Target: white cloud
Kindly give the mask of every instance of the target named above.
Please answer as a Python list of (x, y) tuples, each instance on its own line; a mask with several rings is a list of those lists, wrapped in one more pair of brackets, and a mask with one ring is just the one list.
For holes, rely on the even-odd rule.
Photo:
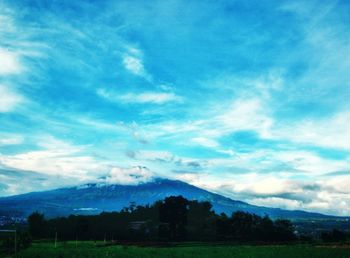
[(340, 112), (328, 117), (315, 120), (316, 119), (311, 120), (311, 119), (295, 122), (287, 125), (277, 127), (273, 129), (272, 135), (276, 138), (285, 139), (298, 143), (310, 144), (316, 146), (341, 149), (350, 149), (350, 112)]
[(146, 151), (145, 150), (141, 151), (135, 152), (135, 158), (143, 160), (147, 160), (160, 161), (170, 162), (174, 161), (175, 157), (173, 154), (167, 151)]
[(196, 174), (195, 176), (186, 174), (177, 176), (180, 179), (187, 179), (193, 184), (197, 186), (229, 197), (233, 199), (245, 201), (251, 204), (260, 205), (270, 207), (277, 207), (285, 209), (300, 209), (315, 212), (320, 212), (325, 214), (350, 215), (350, 195), (347, 187), (350, 183), (350, 175), (337, 177), (330, 180), (327, 178), (317, 177), (307, 180), (281, 178), (271, 175), (265, 175), (253, 173), (238, 175), (225, 175), (221, 177), (218, 175), (210, 175)]
[(229, 108), (221, 114), (207, 120), (203, 120), (198, 124), (197, 128), (201, 135), (214, 139), (218, 136), (220, 136), (237, 131), (244, 130), (251, 130), (257, 132), (260, 137), (267, 139), (285, 140), (300, 144), (308, 144), (328, 148), (345, 149), (350, 150), (350, 112), (346, 111), (342, 111), (327, 117), (312, 119), (299, 120), (287, 123), (279, 123), (268, 114), (268, 109), (262, 100), (258, 98), (250, 99), (239, 99), (233, 102)]
[(172, 93), (164, 93), (150, 92), (146, 92), (148, 93), (134, 94), (132, 93), (120, 96), (120, 100), (124, 102), (131, 103), (139, 103), (143, 104), (144, 103), (161, 104), (169, 102), (177, 102), (182, 101), (180, 97)]
[(206, 162), (203, 160), (186, 157), (182, 157), (176, 156), (170, 152), (164, 151), (142, 150), (141, 151), (137, 151), (132, 153), (133, 157), (136, 159), (144, 161), (155, 161), (170, 164), (174, 164), (178, 167), (190, 168), (189, 167), (196, 169), (206, 166)]
[(31, 171), (25, 170), (21, 170), (5, 167), (4, 168), (0, 162), (0, 182), (6, 185), (5, 189), (0, 189), (0, 195), (5, 196), (19, 194), (41, 190), (48, 190), (58, 188), (64, 186), (75, 186), (78, 181), (74, 178), (70, 178), (58, 176), (52, 176)]
[(303, 171), (305, 175), (319, 175), (330, 172), (335, 171), (342, 171), (348, 169), (348, 161), (344, 160), (334, 160), (323, 158), (316, 154), (311, 152), (305, 151), (280, 151), (278, 152), (274, 152), (270, 154), (276, 162), (279, 161), (288, 164), (296, 170)]
[(30, 151), (12, 155), (6, 155), (0, 154), (0, 163), (8, 167), (23, 170), (28, 170), (50, 175), (59, 175), (65, 177), (73, 177), (81, 181), (94, 178), (94, 176), (102, 171), (106, 170), (106, 166), (93, 157), (83, 154), (84, 146), (75, 146), (67, 142), (62, 141), (50, 136), (46, 136), (38, 139), (38, 146), (41, 147), (41, 150)]
[(313, 146), (328, 148), (350, 150), (350, 111), (341, 111), (327, 117), (322, 117), (299, 120), (295, 120), (290, 122), (283, 122), (276, 120), (269, 113), (269, 109), (262, 99), (256, 98), (234, 100), (228, 107), (219, 107), (210, 112), (210, 117), (199, 120), (189, 121), (185, 123), (179, 123), (169, 122), (148, 126), (149, 133), (155, 137), (167, 136), (190, 138), (189, 141), (203, 146), (215, 148), (218, 148), (217, 140), (218, 138), (235, 132), (244, 130), (255, 131), (261, 139), (288, 141), (297, 144), (307, 144)]
[(17, 145), (22, 143), (23, 142), (23, 138), (22, 136), (10, 135), (0, 134), (0, 146), (13, 145)]
[(20, 154), (10, 156), (0, 155), (0, 162), (6, 166), (18, 169), (36, 171), (44, 174), (65, 176), (70, 177), (74, 177), (80, 180), (84, 180), (91, 176), (90, 172), (91, 173), (95, 173), (93, 172), (98, 171), (102, 168), (98, 163), (93, 157), (82, 155), (74, 155), (74, 156), (64, 153), (64, 150), (43, 150), (39, 151), (32, 151)]
[(0, 4), (0, 76), (20, 75), (24, 72), (28, 71), (29, 67), (27, 62), (25, 65), (25, 59), (28, 57), (43, 57), (42, 52), (43, 48), (47, 48), (47, 45), (38, 41), (34, 41), (30, 39), (32, 37), (33, 33), (37, 33), (37, 29), (26, 25), (25, 29), (16, 22), (16, 13), (5, 6)]
[(0, 48), (0, 75), (6, 75), (17, 74), (21, 72), (23, 68), (20, 62), (19, 57), (16, 53), (3, 49)]
[(262, 137), (270, 137), (271, 128), (275, 121), (268, 115), (268, 111), (265, 107), (260, 99), (256, 98), (241, 99), (235, 100), (215, 108), (208, 108), (208, 116), (205, 118), (191, 121), (179, 122), (165, 122), (160, 124), (150, 125), (146, 128), (150, 137), (169, 137), (182, 139), (182, 143), (186, 145), (191, 143), (211, 148), (215, 148), (219, 147), (218, 138), (236, 132), (243, 130), (250, 130), (255, 131)]
[(277, 197), (268, 197), (264, 198), (254, 198), (250, 200), (250, 203), (255, 205), (269, 207), (274, 207), (284, 209), (294, 210), (298, 210), (303, 208), (303, 206), (302, 202), (297, 200), (293, 200)]
[[(235, 190), (240, 191), (251, 191), (257, 194), (277, 194), (282, 193), (286, 191), (290, 191), (293, 186), (290, 181), (288, 181), (284, 179), (280, 179), (273, 177), (275, 176), (270, 176), (263, 178), (260, 176), (253, 174), (255, 178), (249, 178), (249, 182), (248, 180), (243, 183), (238, 182), (235, 188)], [(259, 178), (259, 180), (255, 179)]]
[(97, 89), (96, 93), (101, 97), (105, 98), (109, 100), (116, 100), (117, 98), (117, 96), (113, 94), (112, 94), (106, 90), (102, 88), (98, 89)]
[(257, 131), (262, 137), (269, 136), (269, 130), (273, 124), (273, 120), (266, 114), (267, 112), (266, 107), (263, 106), (262, 101), (258, 98), (252, 98), (250, 99), (240, 99), (236, 100), (228, 107), (227, 111), (216, 117), (214, 119), (219, 126), (221, 132), (220, 133), (224, 132), (229, 133), (236, 131), (245, 130), (252, 130)]
[(128, 103), (147, 104), (147, 103), (160, 105), (169, 102), (178, 102), (182, 101), (182, 98), (178, 96), (173, 93), (163, 92), (156, 92), (134, 93), (130, 93), (122, 95), (119, 94), (115, 92), (108, 91), (104, 89), (101, 88), (97, 90), (97, 95), (106, 99), (113, 102), (120, 103)]
[(196, 143), (203, 146), (212, 148), (215, 147), (216, 147), (220, 144), (214, 140), (209, 138), (201, 137), (194, 137), (196, 138), (192, 138), (192, 142)]
[(106, 182), (110, 184), (114, 184), (133, 185), (150, 181), (153, 179), (154, 175), (148, 168), (139, 166), (135, 166), (137, 167), (127, 168), (113, 167), (110, 171), (109, 175), (106, 178)]
[(19, 104), (24, 102), (24, 98), (20, 95), (14, 91), (9, 88), (8, 86), (0, 84), (0, 113), (3, 112), (9, 112), (15, 109)]
[(1, 14), (0, 12), (0, 25), (1, 23), (0, 30), (0, 34), (5, 34), (11, 32), (13, 32), (15, 29), (13, 20), (10, 14), (11, 12), (10, 10), (3, 5), (0, 4), (0, 8), (2, 12)]
[(143, 55), (141, 51), (141, 50), (134, 48), (129, 48), (129, 53), (123, 55), (123, 64), (126, 70), (137, 76), (143, 77), (144, 78), (149, 81), (153, 80), (152, 79), (151, 75), (147, 72), (144, 66), (143, 59)]
[(201, 177), (201, 175), (197, 173), (190, 173), (182, 172), (184, 173), (179, 173), (172, 175), (172, 178), (178, 180), (186, 182), (190, 184), (194, 184), (194, 183), (199, 181)]
[(124, 64), (126, 69), (135, 74), (141, 76), (143, 76), (145, 73), (144, 67), (142, 61), (138, 58), (132, 56), (126, 55), (123, 59), (123, 64)]

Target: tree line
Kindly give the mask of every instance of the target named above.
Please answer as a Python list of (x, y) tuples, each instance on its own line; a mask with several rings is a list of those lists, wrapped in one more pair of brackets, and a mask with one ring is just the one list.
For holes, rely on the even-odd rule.
[(53, 238), (57, 236), (61, 240), (100, 240), (137, 241), (228, 241), (247, 242), (251, 241), (262, 242), (281, 242), (292, 241), (296, 239), (292, 223), (287, 220), (272, 220), (267, 216), (260, 216), (239, 211), (235, 212), (230, 216), (215, 213), (210, 202), (189, 201), (181, 196), (172, 196), (151, 205), (140, 206), (134, 203), (118, 212), (104, 212), (98, 215), (91, 215), (87, 216), (79, 215), (49, 219), (45, 219), (44, 215), (36, 212), (28, 216), (29, 231), (31, 236), (36, 239), (45, 238)]
[[(287, 243), (295, 241), (313, 241), (312, 236), (301, 236), (296, 234), (295, 228), (291, 221), (282, 219), (273, 220), (266, 216), (260, 216), (240, 211), (236, 211), (229, 216), (225, 214), (216, 214), (213, 210), (210, 202), (189, 201), (181, 196), (172, 196), (151, 205), (140, 206), (134, 203), (118, 212), (103, 212), (98, 215), (83, 216), (83, 215), (46, 219), (44, 215), (38, 212), (33, 213), (27, 218), (28, 223), (27, 228), (17, 228), (16, 243), (13, 235), (0, 239), (0, 254), (2, 248), (7, 253), (14, 253), (15, 245), (17, 250), (28, 247), (33, 239), (55, 239), (59, 241), (78, 240), (104, 240), (108, 243), (114, 240), (120, 242), (129, 242), (193, 241), (210, 242), (221, 241), (243, 243)], [(343, 232), (335, 229), (331, 231), (325, 231), (320, 234), (320, 239), (324, 242), (345, 242), (349, 236)]]

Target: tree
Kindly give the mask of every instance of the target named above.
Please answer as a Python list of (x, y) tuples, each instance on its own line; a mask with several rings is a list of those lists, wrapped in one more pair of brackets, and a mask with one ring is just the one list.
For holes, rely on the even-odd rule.
[[(211, 241), (216, 240), (247, 242), (277, 242), (295, 240), (293, 224), (286, 220), (272, 220), (267, 216), (263, 217), (238, 210), (229, 217), (223, 213), (218, 215), (212, 210), (212, 206), (209, 202), (189, 201), (181, 196), (172, 196), (151, 205), (142, 206), (131, 203), (130, 207), (117, 212), (103, 212), (98, 215), (87, 216), (81, 215), (72, 215), (68, 217), (45, 220), (44, 215), (36, 212), (28, 216), (29, 232), (33, 238), (53, 238), (57, 235), (59, 240), (86, 240), (90, 239), (130, 241), (162, 240), (179, 241), (189, 240), (196, 241)], [(335, 231), (324, 235), (324, 239), (344, 239), (342, 233)]]
[(187, 214), (188, 212), (188, 200), (180, 196), (172, 196), (165, 199), (163, 203), (159, 207), (159, 218), (160, 222), (165, 223), (168, 225), (167, 231), (165, 228), (164, 223), (160, 229), (160, 234), (164, 236), (167, 235), (168, 239), (174, 241), (184, 240), (186, 237)]
[(331, 230), (333, 231), (327, 232), (322, 232), (321, 237), (322, 241), (327, 242), (344, 242), (346, 239), (346, 234), (343, 232), (339, 230), (335, 229)]
[(226, 214), (225, 213), (221, 213), (218, 217), (216, 221), (216, 236), (218, 240), (227, 240), (230, 238), (231, 234), (230, 225), (230, 221)]
[(193, 201), (189, 202), (187, 229), (188, 238), (198, 240), (204, 241), (215, 240), (215, 227), (216, 215), (214, 211), (212, 210), (212, 206), (210, 202), (205, 201), (205, 202)]
[(255, 239), (259, 241), (273, 241), (275, 238), (275, 232), (274, 223), (266, 214), (264, 217), (260, 218), (257, 228), (257, 234), (255, 235)]
[(38, 212), (33, 212), (28, 218), (29, 229), (30, 235), (34, 238), (41, 238), (45, 236), (46, 223), (44, 217), (44, 215)]
[(292, 224), (289, 220), (281, 219), (277, 220), (276, 220), (274, 224), (275, 224), (275, 232), (276, 236), (275, 236), (277, 241), (288, 241), (295, 240), (294, 228)]
[(253, 237), (253, 222), (254, 224), (253, 216), (252, 214), (240, 211), (236, 211), (238, 212), (233, 213), (231, 219), (232, 223), (231, 224), (232, 226), (233, 236), (235, 240), (245, 240), (243, 241), (251, 240)]
[(259, 241), (267, 242), (274, 241), (279, 242), (290, 241), (295, 240), (294, 228), (292, 224), (289, 220), (279, 220), (273, 221), (267, 216), (261, 217), (257, 215), (248, 213), (246, 212), (238, 211), (233, 213), (229, 219), (227, 216), (222, 214), (218, 217), (216, 225), (217, 231), (217, 238), (221, 240), (250, 241)]

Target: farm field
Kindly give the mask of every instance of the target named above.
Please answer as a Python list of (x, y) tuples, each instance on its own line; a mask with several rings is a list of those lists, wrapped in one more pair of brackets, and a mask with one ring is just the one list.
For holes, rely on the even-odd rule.
[[(23, 250), (18, 253), (17, 257), (22, 258), (88, 258), (101, 257), (146, 258), (200, 258), (214, 258), (218, 257), (223, 258), (227, 257), (248, 258), (307, 258), (315, 257), (326, 258), (343, 258), (350, 257), (350, 247), (341, 247), (329, 246), (325, 247), (308, 245), (272, 246), (248, 246), (236, 245), (230, 246), (200, 245), (190, 244), (174, 247), (147, 247), (125, 246), (117, 245), (101, 247), (96, 246), (93, 242), (78, 242), (76, 247), (76, 242), (69, 242), (67, 243), (59, 243), (56, 248), (50, 243), (34, 243), (30, 248)], [(0, 257), (10, 257), (4, 255)]]

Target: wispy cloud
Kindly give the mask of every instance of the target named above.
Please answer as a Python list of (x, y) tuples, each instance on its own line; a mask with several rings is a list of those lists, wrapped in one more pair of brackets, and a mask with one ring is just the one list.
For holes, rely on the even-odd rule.
[(340, 112), (335, 114), (328, 117), (316, 119), (309, 119), (300, 121), (286, 125), (279, 128), (277, 127), (273, 132), (274, 136), (283, 138), (298, 143), (310, 144), (316, 146), (320, 146), (328, 148), (343, 149), (350, 150), (350, 145), (349, 141), (343, 139), (350, 139), (350, 112)]
[(172, 93), (162, 93), (151, 92), (147, 93), (135, 94), (130, 93), (130, 94), (123, 95), (120, 97), (121, 101), (129, 103), (145, 103), (162, 104), (168, 102), (177, 102), (182, 101), (180, 97)]
[(123, 59), (123, 63), (126, 69), (133, 73), (134, 74), (140, 76), (145, 76), (146, 74), (143, 64), (141, 59), (129, 55), (125, 55)]
[(12, 111), (20, 104), (24, 102), (25, 98), (16, 92), (10, 89), (8, 86), (0, 84), (0, 94), (1, 98), (0, 103), (0, 113), (3, 112), (8, 112)]
[(110, 101), (122, 104), (125, 103), (148, 104), (146, 103), (153, 104), (159, 104), (157, 105), (163, 104), (169, 102), (181, 102), (182, 98), (178, 96), (173, 93), (163, 92), (153, 92), (135, 93), (119, 94), (103, 89), (99, 89), (97, 92), (98, 95)]
[(29, 170), (51, 175), (59, 175), (65, 177), (73, 177), (85, 180), (91, 176), (90, 173), (101, 170), (103, 166), (101, 163), (97, 162), (95, 158), (82, 153), (84, 147), (80, 146), (75, 146), (61, 140), (56, 139), (51, 136), (43, 136), (38, 139), (38, 144), (39, 150), (34, 150), (13, 155), (8, 155), (0, 154), (0, 163), (8, 167), (23, 170)]
[(17, 54), (13, 52), (11, 52), (5, 49), (1, 49), (0, 47), (0, 75), (7, 75), (20, 73), (22, 70), (23, 69), (19, 60), (19, 58)]
[(194, 137), (193, 139), (192, 137), (192, 142), (196, 143), (203, 146), (213, 148), (218, 146), (219, 145), (218, 142), (212, 139), (203, 137)]
[(147, 72), (144, 66), (143, 58), (143, 54), (140, 49), (130, 47), (127, 49), (129, 49), (128, 53), (124, 54), (122, 61), (125, 68), (127, 70), (133, 74), (137, 76), (138, 76), (142, 77), (148, 81), (152, 81), (152, 76)]
[(1, 134), (0, 132), (0, 148), (1, 146), (12, 145), (17, 145), (22, 143), (23, 141), (23, 137), (21, 135), (5, 134)]

